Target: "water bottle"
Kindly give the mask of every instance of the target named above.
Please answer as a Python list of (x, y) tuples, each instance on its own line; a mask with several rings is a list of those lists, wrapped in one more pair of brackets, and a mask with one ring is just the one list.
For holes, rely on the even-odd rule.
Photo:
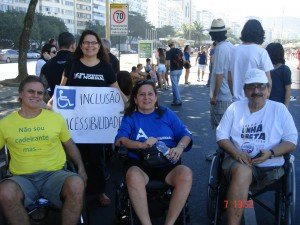
[(155, 145), (156, 145), (157, 150), (161, 152), (171, 163), (175, 164), (178, 161), (176, 160), (172, 160), (174, 159), (170, 158), (169, 153), (169, 149), (171, 149), (167, 146), (166, 145), (165, 143), (161, 141), (157, 141)]

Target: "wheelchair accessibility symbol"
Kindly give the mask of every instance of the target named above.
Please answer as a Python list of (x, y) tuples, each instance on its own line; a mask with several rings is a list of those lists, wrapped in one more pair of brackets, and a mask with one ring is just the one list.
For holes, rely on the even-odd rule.
[(57, 107), (57, 108), (62, 109), (74, 109), (75, 107), (75, 102), (76, 90), (66, 89), (60, 89), (58, 88), (56, 93)]

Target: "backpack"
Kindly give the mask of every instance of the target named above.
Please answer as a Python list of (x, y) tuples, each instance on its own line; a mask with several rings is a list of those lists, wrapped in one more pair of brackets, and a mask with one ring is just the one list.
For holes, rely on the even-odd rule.
[(183, 54), (180, 49), (176, 49), (173, 60), (172, 61), (172, 62), (174, 69), (182, 69), (183, 67), (184, 62), (183, 58)]

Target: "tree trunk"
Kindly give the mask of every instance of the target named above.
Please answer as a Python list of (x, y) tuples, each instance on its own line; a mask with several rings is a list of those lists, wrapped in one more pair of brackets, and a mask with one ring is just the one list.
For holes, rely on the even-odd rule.
[(38, 2), (38, 0), (30, 0), (30, 1), (26, 15), (24, 20), (24, 24), (22, 32), (20, 36), (19, 43), (19, 52), (18, 67), (18, 71), (19, 73), (16, 79), (20, 82), (21, 81), (28, 75), (27, 68), (27, 53), (29, 46), (29, 39), (31, 32), (34, 20), (36, 6)]

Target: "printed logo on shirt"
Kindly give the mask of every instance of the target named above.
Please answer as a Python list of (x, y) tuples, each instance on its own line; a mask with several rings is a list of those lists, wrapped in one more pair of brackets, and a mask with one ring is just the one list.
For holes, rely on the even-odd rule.
[(74, 79), (79, 79), (94, 80), (100, 80), (104, 81), (105, 80), (103, 75), (101, 74), (93, 74), (79, 73), (75, 73), (74, 75)]
[(265, 141), (265, 132), (263, 130), (263, 126), (261, 121), (259, 125), (258, 123), (248, 125), (244, 125), (242, 129), (241, 136), (242, 139), (258, 140)]
[(136, 140), (140, 140), (138, 139), (142, 138), (148, 139), (148, 137), (142, 129), (140, 128), (137, 135)]

